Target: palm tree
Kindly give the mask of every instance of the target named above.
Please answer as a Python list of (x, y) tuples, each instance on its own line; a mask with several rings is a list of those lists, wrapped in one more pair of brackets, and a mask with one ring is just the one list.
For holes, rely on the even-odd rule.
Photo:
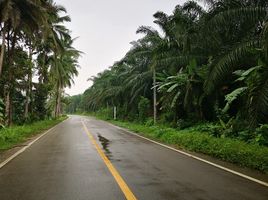
[(56, 96), (55, 109), (54, 111), (55, 117), (58, 117), (62, 111), (61, 108), (61, 98), (63, 91), (64, 87), (70, 87), (73, 82), (73, 80), (74, 76), (78, 75), (77, 66), (78, 68), (78, 59), (80, 55), (81, 52), (80, 52), (72, 47), (73, 40), (67, 39), (64, 41), (62, 41), (62, 45), (65, 49), (59, 53), (61, 54), (57, 56), (52, 56), (51, 59), (52, 63), (51, 64), (50, 75), (51, 73), (52, 82), (55, 83), (55, 91)]
[[(46, 85), (48, 81), (47, 75), (48, 77), (48, 55), (52, 53), (56, 56), (63, 49), (62, 44), (62, 40), (71, 38), (66, 27), (62, 25), (62, 23), (71, 21), (69, 15), (61, 16), (61, 12), (66, 13), (66, 9), (63, 6), (55, 4), (53, 1), (49, 1), (42, 4), (42, 7), (46, 9), (46, 15), (47, 23), (40, 35), (40, 32), (36, 33), (34, 39), (30, 38), (29, 53), (29, 58), (32, 58), (31, 54), (33, 53), (33, 45), (37, 50), (39, 55), (38, 60), (40, 65), (38, 67), (40, 70), (40, 75), (39, 79), (42, 84), (44, 80)], [(26, 92), (25, 114), (25, 118), (29, 117), (28, 116), (28, 111), (29, 103), (32, 102), (32, 68), (29, 64), (28, 82), (28, 86)], [(30, 43), (35, 43), (33, 44)]]
[(141, 54), (146, 55), (148, 60), (149, 59), (148, 67), (151, 71), (152, 69), (153, 79), (153, 86), (152, 84), (153, 92), (153, 108), (154, 112), (153, 113), (154, 119), (154, 123), (156, 123), (157, 117), (157, 104), (156, 83), (156, 68), (160, 66), (157, 65), (159, 65), (158, 61), (160, 56), (162, 56), (162, 52), (169, 46), (169, 42), (167, 38), (163, 38), (158, 32), (150, 27), (141, 26), (137, 31), (137, 33), (141, 33), (145, 34), (145, 37), (139, 40), (140, 45), (136, 47), (135, 51), (137, 55)]
[(0, 2), (0, 15), (1, 29), (2, 35), (1, 33), (2, 43), (0, 59), (0, 77), (2, 71), (3, 65), (5, 48), (6, 44), (6, 34), (10, 32), (11, 28), (13, 31), (13, 36), (8, 36), (7, 40), (12, 40), (12, 46), (16, 45), (17, 36), (20, 30), (24, 28), (31, 30), (36, 30), (46, 23), (46, 21), (44, 13), (45, 13), (41, 5), (41, 1), (25, 0), (4, 0)]
[(219, 33), (224, 30), (229, 31), (228, 36), (225, 40), (219, 53), (214, 56), (213, 61), (210, 67), (209, 79), (205, 82), (205, 91), (209, 94), (225, 84), (232, 88), (234, 78), (233, 73), (237, 70), (248, 70), (259, 63), (262, 68), (261, 70), (257, 70), (255, 74), (260, 72), (260, 76), (253, 81), (249, 98), (246, 108), (252, 127), (256, 126), (267, 117), (268, 111), (268, 95), (267, 72), (266, 68), (268, 61), (267, 47), (268, 41), (268, 14), (267, 9), (268, 3), (264, 1), (253, 2), (249, 1), (241, 1), (225, 2), (221, 4), (214, 0), (211, 4), (213, 9), (209, 12), (208, 21), (209, 19), (208, 28), (212, 26)]
[(6, 40), (8, 45), (7, 50), (7, 62), (5, 66), (8, 68), (8, 80), (6, 84), (6, 99), (5, 97), (6, 104), (6, 108), (7, 124), (11, 124), (12, 122), (11, 112), (12, 108), (12, 94), (10, 94), (13, 87), (14, 77), (13, 73), (14, 71), (13, 67), (14, 53), (18, 40), (23, 38), (25, 33), (26, 34), (30, 32), (33, 33), (39, 30), (46, 25), (45, 11), (41, 5), (41, 1), (30, 1), (22, 0), (24, 1), (9, 0), (5, 0), (0, 2), (0, 20), (2, 28), (2, 44), (0, 58), (0, 75), (1, 77), (6, 47)]

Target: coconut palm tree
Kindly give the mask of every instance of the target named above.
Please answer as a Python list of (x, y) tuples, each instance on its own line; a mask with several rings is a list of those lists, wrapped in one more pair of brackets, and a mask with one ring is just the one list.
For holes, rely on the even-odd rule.
[[(25, 0), (4, 0), (0, 2), (0, 14), (1, 32), (2, 44), (0, 58), (0, 77), (2, 72), (4, 57), (6, 42), (6, 40), (12, 40), (11, 44), (13, 47), (16, 43), (17, 37), (19, 33), (22, 29), (27, 29), (32, 31), (37, 30), (46, 23), (45, 13), (42, 6), (41, 1)], [(9, 35), (11, 30), (13, 30), (13, 35)], [(8, 33), (8, 38), (7, 36)]]
[[(12, 95), (10, 92), (13, 90), (15, 77), (13, 73), (15, 68), (13, 67), (15, 54), (16, 45), (19, 43), (24, 43), (25, 36), (29, 38), (33, 37), (34, 33), (41, 30), (41, 28), (46, 27), (46, 21), (45, 10), (42, 6), (41, 1), (27, 1), (5, 0), (0, 2), (0, 17), (2, 36), (2, 44), (0, 56), (0, 77), (1, 77), (3, 66), (8, 69), (4, 70), (8, 72), (7, 77), (8, 77), (5, 88), (5, 96), (6, 108), (7, 124), (12, 124), (12, 118), (11, 116), (12, 112)], [(6, 61), (5, 66), (4, 63), (4, 58), (5, 52), (6, 50)], [(7, 43), (7, 48), (5, 47)]]
[(61, 99), (64, 87), (70, 87), (73, 82), (73, 80), (74, 76), (78, 75), (77, 66), (78, 68), (78, 59), (80, 55), (81, 52), (80, 52), (72, 47), (73, 40), (67, 39), (64, 41), (62, 41), (62, 45), (64, 49), (61, 51), (59, 55), (55, 56), (53, 55), (51, 58), (51, 65), (50, 72), (52, 81), (55, 85), (54, 90), (55, 90), (56, 98), (54, 114), (56, 118), (57, 117), (61, 114), (62, 111), (61, 106)]

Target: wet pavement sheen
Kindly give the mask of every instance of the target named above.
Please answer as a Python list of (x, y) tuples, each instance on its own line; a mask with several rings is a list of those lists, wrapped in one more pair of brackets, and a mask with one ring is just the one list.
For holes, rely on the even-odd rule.
[(129, 134), (110, 125), (104, 122), (90, 118), (76, 116), (72, 116), (70, 119), (61, 124), (0, 170), (0, 200), (102, 200), (125, 199), (125, 197), (95, 149), (88, 139), (83, 129), (81, 120), (84, 121), (88, 129), (102, 148), (104, 152), (138, 199), (159, 200), (244, 200), (268, 200), (268, 188), (201, 162)]

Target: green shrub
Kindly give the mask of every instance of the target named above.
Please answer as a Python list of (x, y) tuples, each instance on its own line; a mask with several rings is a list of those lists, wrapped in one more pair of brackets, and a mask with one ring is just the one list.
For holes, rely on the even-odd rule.
[(150, 126), (154, 125), (154, 119), (152, 118), (148, 118), (145, 123), (145, 126)]
[(216, 137), (220, 137), (223, 130), (222, 128), (219, 124), (207, 123), (201, 123), (203, 124), (199, 124), (196, 126), (191, 128), (191, 130), (200, 132), (209, 134)]
[(104, 108), (97, 111), (99, 112), (96, 112), (96, 115), (101, 118), (105, 120), (108, 120), (113, 119), (113, 111), (112, 107), (108, 107), (110, 108)]
[(181, 130), (182, 129), (188, 128), (189, 127), (193, 125), (193, 122), (189, 120), (188, 120), (181, 119), (177, 120), (177, 128)]
[(255, 133), (256, 135), (256, 142), (260, 143), (259, 144), (268, 146), (268, 124), (264, 124), (266, 125), (262, 125), (258, 128), (257, 128)]
[(138, 104), (138, 109), (139, 121), (144, 122), (147, 117), (149, 116), (150, 106), (150, 100), (142, 96), (141, 95), (140, 100)]

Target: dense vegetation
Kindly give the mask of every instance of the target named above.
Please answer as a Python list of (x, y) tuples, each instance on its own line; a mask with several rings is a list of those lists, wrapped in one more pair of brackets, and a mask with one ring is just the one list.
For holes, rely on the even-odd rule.
[[(63, 6), (58, 5), (52, 0), (1, 0), (0, 3), (0, 104), (0, 126), (8, 126), (14, 124), (21, 124), (46, 119), (52, 116), (58, 118), (62, 112), (62, 106), (64, 102), (64, 88), (71, 85), (74, 76), (77, 75), (78, 59), (80, 52), (73, 47), (73, 40), (70, 31), (65, 27), (64, 23), (70, 21), (70, 17), (66, 14), (66, 10)], [(5, 137), (0, 133), (0, 137)]]
[(0, 152), (11, 148), (21, 143), (26, 141), (31, 137), (33, 137), (45, 131), (59, 123), (68, 118), (66, 117), (68, 116), (62, 116), (58, 118), (53, 120), (49, 119), (31, 123), (32, 124), (26, 124), (22, 126), (15, 126), (5, 128), (0, 130)]
[(260, 145), (268, 145), (268, 11), (268, 2), (264, 0), (205, 0), (205, 7), (200, 6), (196, 1), (189, 1), (182, 5), (178, 5), (170, 16), (160, 11), (154, 14), (154, 23), (158, 25), (160, 32), (150, 27), (142, 26), (136, 31), (144, 36), (137, 41), (132, 42), (132, 47), (123, 59), (116, 63), (108, 69), (91, 78), (93, 85), (82, 95), (71, 97), (66, 112), (95, 112), (112, 119), (113, 107), (117, 107), (118, 119), (151, 124), (165, 124), (181, 130), (190, 127), (195, 127), (201, 125), (207, 134), (220, 138), (233, 138)]

